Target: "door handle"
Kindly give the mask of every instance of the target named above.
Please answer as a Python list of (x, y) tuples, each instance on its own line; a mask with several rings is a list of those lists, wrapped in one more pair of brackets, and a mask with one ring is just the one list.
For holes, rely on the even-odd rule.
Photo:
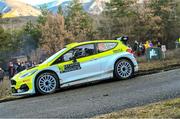
[(98, 59), (96, 57), (95, 59), (91, 59), (90, 61), (94, 61)]

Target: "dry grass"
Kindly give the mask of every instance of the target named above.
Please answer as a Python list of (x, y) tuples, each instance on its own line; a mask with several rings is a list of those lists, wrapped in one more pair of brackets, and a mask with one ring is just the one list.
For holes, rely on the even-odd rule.
[(99, 116), (93, 118), (96, 119), (108, 119), (113, 118), (111, 119), (128, 118), (178, 118), (176, 119), (180, 118), (180, 98), (176, 99), (175, 99), (163, 102), (156, 103), (145, 106), (133, 108), (124, 110), (117, 112), (112, 113)]
[(164, 69), (169, 66), (171, 66), (180, 65), (180, 59), (177, 59), (173, 58), (171, 59), (159, 61), (155, 61), (147, 62), (139, 63), (139, 69), (140, 71), (144, 71), (156, 69)]
[(137, 58), (137, 60), (139, 63), (139, 70), (142, 71), (157, 69), (163, 69), (169, 66), (171, 66), (180, 65), (180, 49), (176, 49), (176, 50), (166, 52), (166, 57), (163, 61), (163, 59), (161, 60), (147, 61), (144, 55), (144, 57), (141, 57)]
[(3, 81), (3, 82), (0, 83), (0, 99), (11, 95), (10, 84), (10, 82), (8, 78), (6, 76)]

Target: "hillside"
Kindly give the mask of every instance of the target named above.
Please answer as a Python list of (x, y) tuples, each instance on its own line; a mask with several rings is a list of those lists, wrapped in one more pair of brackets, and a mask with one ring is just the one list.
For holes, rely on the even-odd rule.
[[(27, 21), (31, 20), (32, 22), (36, 21), (38, 15), (40, 15), (40, 7), (45, 6), (51, 11), (51, 12), (56, 13), (58, 9), (58, 6), (61, 5), (64, 10), (68, 4), (69, 5), (72, 0), (0, 0), (0, 13), (2, 14), (2, 18), (4, 18), (0, 20), (0, 22), (4, 28), (17, 28), (24, 25)], [(81, 0), (82, 5), (85, 11), (89, 13), (89, 14), (96, 15), (100, 14), (104, 9), (105, 5), (105, 3), (111, 1), (109, 0)]]
[(30, 5), (24, 3), (19, 0), (5, 0), (5, 3), (12, 9), (1, 17), (4, 18), (10, 18), (24, 16), (22, 17), (27, 16), (37, 16), (41, 14), (39, 10), (35, 8)]
[[(66, 8), (67, 4), (68, 6), (72, 0), (0, 0), (0, 13), (4, 13), (3, 18), (7, 18), (23, 16), (37, 16), (40, 14), (40, 10), (39, 10), (42, 6), (46, 6), (51, 12), (56, 13), (58, 9), (59, 4), (60, 6), (61, 4), (62, 8)], [(95, 14), (100, 14), (103, 10), (105, 6), (105, 3), (111, 1), (109, 0), (80, 0), (85, 11), (89, 13), (94, 15)]]

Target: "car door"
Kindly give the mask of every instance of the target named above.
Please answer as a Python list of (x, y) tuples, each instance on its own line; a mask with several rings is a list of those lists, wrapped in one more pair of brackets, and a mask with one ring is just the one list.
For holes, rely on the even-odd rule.
[[(96, 54), (95, 45), (93, 44), (88, 44), (80, 46), (79, 46), (72, 49), (66, 53), (61, 57), (63, 62), (59, 63), (58, 66), (60, 70), (60, 79), (62, 79), (61, 83), (64, 84), (64, 83), (68, 83), (77, 81), (82, 82), (87, 82), (93, 77), (100, 75), (100, 66), (98, 61), (96, 61)], [(72, 60), (74, 55), (77, 51), (79, 53), (77, 54), (76, 55), (76, 59), (73, 59), (77, 61), (74, 61)]]
[(112, 75), (113, 73), (113, 69), (114, 65), (113, 67), (114, 62), (111, 62), (111, 60), (115, 54), (114, 51), (114, 50), (118, 44), (119, 43), (113, 42), (100, 42), (96, 44), (97, 50), (97, 54), (98, 60), (100, 67), (100, 71), (101, 71), (100, 73), (102, 74), (102, 78), (108, 78), (114, 76)]

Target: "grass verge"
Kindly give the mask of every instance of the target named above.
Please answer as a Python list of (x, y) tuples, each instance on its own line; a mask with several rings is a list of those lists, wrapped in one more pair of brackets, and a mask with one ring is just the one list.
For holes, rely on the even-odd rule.
[(3, 81), (1, 82), (0, 83), (0, 99), (7, 97), (11, 95), (10, 85), (10, 81), (9, 81), (8, 77), (5, 77)]
[(11, 93), (10, 81), (8, 77), (5, 77), (3, 81), (1, 82), (0, 83), (0, 104), (1, 102), (10, 101), (18, 98), (22, 98), (19, 96), (12, 96)]
[(127, 118), (163, 118), (175, 118), (179, 119), (180, 117), (180, 98), (175, 99), (162, 102), (155, 103), (145, 106), (132, 108), (123, 110), (118, 112), (114, 112), (109, 114), (102, 115), (92, 118), (95, 119), (107, 119), (114, 118), (112, 119)]

